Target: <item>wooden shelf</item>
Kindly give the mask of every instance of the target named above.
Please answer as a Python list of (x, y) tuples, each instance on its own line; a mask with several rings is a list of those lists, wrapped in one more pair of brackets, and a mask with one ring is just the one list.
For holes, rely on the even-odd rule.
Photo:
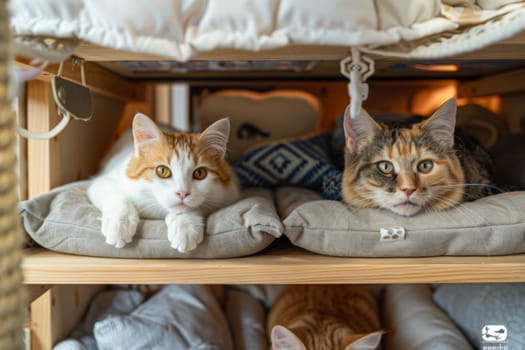
[[(257, 51), (252, 51), (228, 49), (219, 49), (207, 52), (202, 52), (193, 57), (194, 60), (282, 60), (339, 60), (348, 56), (349, 52), (349, 48), (344, 46), (326, 45), (302, 45), (296, 44), (280, 48)], [(477, 51), (456, 56), (455, 59), (514, 59), (525, 58), (525, 31), (512, 37)], [(165, 60), (166, 57), (114, 49), (92, 44), (85, 42), (75, 52), (76, 55), (90, 61), (110, 61)]]
[(22, 265), (26, 284), (167, 284), (171, 283), (220, 284), (305, 284), (341, 283), (356, 284), (398, 283), (513, 282), (525, 282), (525, 255), (482, 257), (387, 258), (342, 258), (318, 255), (296, 248), (271, 247), (256, 255), (240, 258), (203, 260), (191, 259), (122, 259), (79, 256), (57, 253), (42, 249), (27, 249)]

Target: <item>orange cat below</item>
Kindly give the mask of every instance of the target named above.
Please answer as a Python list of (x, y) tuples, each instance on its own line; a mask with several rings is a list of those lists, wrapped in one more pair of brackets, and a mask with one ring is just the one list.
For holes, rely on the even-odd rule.
[(352, 285), (332, 285), (322, 286), (308, 285), (302, 286), (289, 286), (283, 289), (270, 309), (267, 326), (270, 336), (273, 350), (355, 350), (376, 349), (379, 345), (383, 331), (381, 331), (378, 308), (375, 300), (368, 290), (363, 287)]

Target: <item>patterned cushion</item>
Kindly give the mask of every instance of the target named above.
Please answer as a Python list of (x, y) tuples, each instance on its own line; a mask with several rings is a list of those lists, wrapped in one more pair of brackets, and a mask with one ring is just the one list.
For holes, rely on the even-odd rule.
[(304, 187), (318, 191), (323, 191), (323, 183), (327, 175), (332, 175), (338, 172), (331, 160), (331, 133), (320, 133), (312, 137), (293, 141), (274, 143), (262, 146), (252, 150), (243, 155), (234, 168), (243, 187), (257, 187), (274, 188), (285, 185), (292, 185)]

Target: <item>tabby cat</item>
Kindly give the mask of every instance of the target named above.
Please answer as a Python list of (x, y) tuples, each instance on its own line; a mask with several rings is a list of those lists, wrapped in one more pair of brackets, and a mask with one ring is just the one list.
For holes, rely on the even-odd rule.
[(488, 155), (473, 141), (454, 133), (457, 104), (453, 98), (443, 104), (430, 118), (414, 123), (406, 123), (398, 125), (389, 125), (377, 122), (365, 111), (355, 118), (350, 117), (347, 109), (344, 119), (344, 126), (347, 150), (342, 185), (342, 193), (343, 201), (356, 207), (378, 207), (387, 209), (404, 216), (411, 216), (423, 210), (432, 211), (444, 210), (465, 201), (474, 200), (492, 193), (490, 162)]
[(376, 302), (368, 290), (361, 286), (349, 285), (327, 285), (323, 286), (307, 285), (286, 286), (280, 293), (271, 307), (268, 315), (267, 326), (270, 336), (273, 350), (355, 350), (376, 349), (380, 342), (382, 334)]
[(92, 203), (102, 211), (102, 219), (101, 230), (108, 244), (120, 248), (131, 242), (140, 218), (163, 219), (167, 226), (167, 237), (172, 247), (180, 252), (192, 251), (202, 240), (205, 227), (205, 216), (211, 212), (234, 202), (239, 198), (239, 187), (232, 171), (224, 159), (230, 128), (229, 119), (218, 120), (200, 134), (163, 132), (149, 117), (139, 113), (133, 119), (132, 133), (116, 142), (100, 175), (96, 177), (87, 192)]

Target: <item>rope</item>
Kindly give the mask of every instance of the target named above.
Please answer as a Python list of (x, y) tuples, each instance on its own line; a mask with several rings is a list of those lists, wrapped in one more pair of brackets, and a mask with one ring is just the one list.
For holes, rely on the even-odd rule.
[(16, 158), (14, 151), (15, 132), (14, 128), (15, 114), (11, 107), (11, 102), (9, 96), (9, 67), (11, 60), (11, 54), (8, 6), (6, 1), (2, 1), (0, 5), (0, 349), (24, 350), (23, 337), (23, 324), (25, 317), (25, 296), (22, 286), (23, 278), (20, 266), (22, 255), (22, 247), (23, 237), (16, 208), (18, 199), (16, 191), (17, 185), (17, 177), (15, 172)]

